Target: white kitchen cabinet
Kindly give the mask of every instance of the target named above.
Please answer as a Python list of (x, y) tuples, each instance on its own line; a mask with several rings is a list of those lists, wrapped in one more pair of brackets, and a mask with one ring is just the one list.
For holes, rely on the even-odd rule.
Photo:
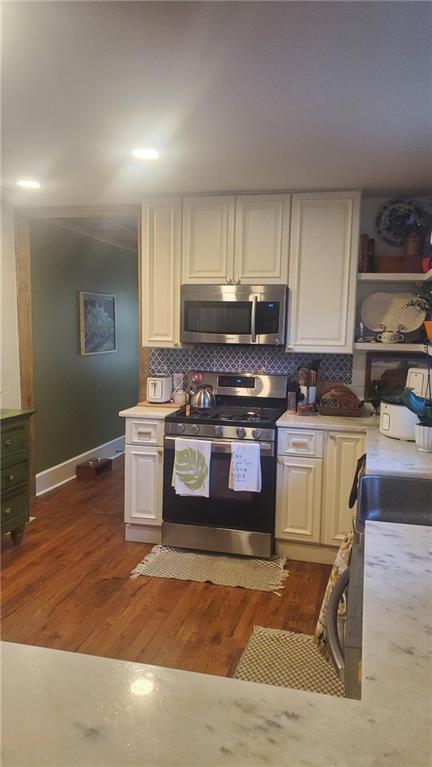
[(290, 215), (290, 195), (245, 195), (236, 197), (235, 226), (234, 266), (233, 278), (235, 283), (250, 284), (287, 284), (288, 278), (289, 235)]
[(142, 205), (141, 273), (142, 346), (179, 347), (181, 256), (181, 198), (163, 198), (144, 201)]
[(328, 432), (325, 453), (324, 467), (322, 529), (321, 538), (322, 544), (333, 545), (340, 545), (347, 531), (352, 530), (352, 520), (356, 509), (349, 509), (348, 501), (358, 458), (366, 452), (366, 434), (336, 432)]
[(206, 283), (215, 284), (287, 284), (288, 274), (290, 195), (263, 195), (223, 196), (201, 196), (184, 198), (183, 206), (182, 284)]
[(352, 353), (355, 321), (356, 283), (358, 256), (360, 192), (327, 192), (298, 194), (293, 195), (292, 208), (289, 279), (289, 316), (287, 350), (301, 352)]
[(125, 455), (125, 522), (131, 524), (160, 526), (162, 522), (163, 463), (163, 448), (155, 446), (135, 446), (127, 445)]
[(275, 539), (300, 542), (319, 543), (320, 539), (321, 509), (322, 460), (303, 457), (279, 456), (277, 469), (276, 514)]
[(183, 239), (182, 262), (182, 284), (206, 283), (213, 284), (225, 284), (233, 275), (234, 242), (235, 196), (202, 196), (183, 198)]

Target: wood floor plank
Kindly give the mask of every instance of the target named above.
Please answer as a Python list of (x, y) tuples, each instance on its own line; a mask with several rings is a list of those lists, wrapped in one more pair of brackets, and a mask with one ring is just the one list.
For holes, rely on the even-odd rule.
[(306, 633), (313, 632), (330, 570), (328, 566), (309, 563), (289, 562), (290, 574), (281, 595), (203, 583), (146, 577), (130, 578), (131, 569), (152, 549), (150, 545), (124, 541), (123, 508), (123, 460), (117, 459), (110, 474), (91, 480), (75, 480), (34, 501), (31, 513), (37, 518), (27, 526), (22, 544), (15, 549), (8, 535), (2, 537), (2, 638), (6, 640), (225, 676), (233, 674), (254, 625), (289, 629)]

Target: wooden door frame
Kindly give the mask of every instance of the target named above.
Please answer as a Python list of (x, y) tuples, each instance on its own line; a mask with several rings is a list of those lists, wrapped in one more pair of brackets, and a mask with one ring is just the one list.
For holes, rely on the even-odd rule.
[[(15, 257), (17, 300), (18, 341), (21, 400), (21, 409), (34, 410), (34, 375), (33, 352), (32, 301), (30, 224), (32, 219), (78, 218), (112, 217), (136, 213), (138, 222), (138, 269), (140, 269), (140, 217), (141, 205), (136, 205), (124, 206), (67, 206), (18, 208), (15, 213)], [(31, 416), (29, 427), (30, 433), (29, 476), (29, 491), (31, 500), (36, 496), (36, 446), (35, 419)], [(139, 352), (141, 348), (141, 323), (139, 323)]]

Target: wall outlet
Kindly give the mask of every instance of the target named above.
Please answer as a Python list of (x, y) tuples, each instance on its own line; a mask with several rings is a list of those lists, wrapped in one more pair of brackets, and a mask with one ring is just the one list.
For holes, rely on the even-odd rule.
[(183, 373), (179, 372), (174, 372), (172, 376), (173, 378), (173, 388), (175, 389), (179, 388), (183, 386), (184, 378)]

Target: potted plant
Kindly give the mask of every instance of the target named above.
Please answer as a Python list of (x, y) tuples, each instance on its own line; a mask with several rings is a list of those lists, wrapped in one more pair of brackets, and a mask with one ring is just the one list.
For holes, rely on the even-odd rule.
[(419, 419), (419, 423), (415, 425), (415, 439), (418, 449), (423, 452), (432, 452), (432, 399), (421, 397), (413, 393), (412, 389), (405, 388), (401, 397), (402, 401)]
[(417, 294), (407, 302), (406, 306), (414, 306), (426, 312), (426, 316), (424, 322), (427, 336), (430, 342), (432, 342), (432, 283), (427, 283), (421, 287), (421, 288)]

